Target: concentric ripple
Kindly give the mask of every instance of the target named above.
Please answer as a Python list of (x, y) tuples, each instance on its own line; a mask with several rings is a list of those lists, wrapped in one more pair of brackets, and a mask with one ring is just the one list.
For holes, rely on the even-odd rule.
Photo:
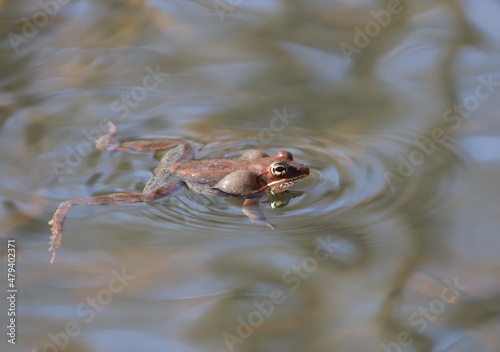
[[(287, 206), (271, 210), (272, 196), (261, 198), (261, 207), (269, 221), (281, 228), (295, 229), (302, 228), (307, 224), (316, 223), (321, 219), (328, 219), (332, 213), (369, 201), (383, 194), (388, 188), (384, 174), (387, 169), (383, 159), (375, 149), (351, 138), (337, 136), (329, 138), (316, 136), (312, 138), (294, 138), (293, 146), (287, 140), (274, 140), (270, 143), (260, 143), (256, 141), (227, 136), (209, 144), (198, 145), (196, 149), (196, 158), (236, 158), (245, 152), (258, 146), (272, 156), (279, 150), (284, 149), (292, 152), (295, 160), (308, 166), (311, 170), (311, 175), (291, 189), (292, 198)], [(154, 203), (155, 211), (145, 211), (144, 215), (169, 224), (203, 232), (209, 227), (219, 227), (221, 236), (241, 229), (242, 224), (251, 222), (240, 210), (244, 199), (216, 197), (196, 193), (186, 189), (167, 198)], [(255, 231), (267, 231), (266, 227), (255, 225)]]

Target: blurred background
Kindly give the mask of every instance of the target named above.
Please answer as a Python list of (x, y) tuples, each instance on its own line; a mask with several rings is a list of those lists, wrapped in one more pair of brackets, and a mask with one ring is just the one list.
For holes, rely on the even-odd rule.
[[(172, 351), (390, 351), (496, 352), (500, 350), (500, 211), (500, 116), (500, 2), (493, 0), (460, 1), (446, 0), (256, 1), (244, 0), (142, 1), (0, 0), (0, 251), (2, 296), (7, 297), (7, 240), (16, 240), (17, 332), (15, 346), (7, 341), (8, 299), (0, 299), (1, 351), (75, 352)], [(66, 221), (62, 247), (54, 264), (49, 264), (50, 217), (63, 200), (117, 192), (141, 192), (158, 160), (148, 153), (96, 150), (93, 141), (105, 133), (109, 120), (117, 126), (121, 140), (157, 138), (181, 139), (192, 143), (198, 158), (236, 157), (255, 147), (273, 153), (284, 148), (313, 170), (310, 178), (294, 187), (290, 199), (263, 198), (261, 206), (275, 230), (251, 223), (241, 212), (242, 200), (210, 197), (183, 190), (154, 203), (73, 208)]]

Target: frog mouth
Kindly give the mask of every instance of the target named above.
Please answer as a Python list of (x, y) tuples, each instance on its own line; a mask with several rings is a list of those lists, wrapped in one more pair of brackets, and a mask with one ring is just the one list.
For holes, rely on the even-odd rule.
[(300, 175), (293, 178), (286, 179), (284, 180), (277, 180), (269, 183), (267, 186), (274, 191), (285, 190), (298, 182), (302, 179), (306, 177), (308, 174), (303, 174), (305, 175)]

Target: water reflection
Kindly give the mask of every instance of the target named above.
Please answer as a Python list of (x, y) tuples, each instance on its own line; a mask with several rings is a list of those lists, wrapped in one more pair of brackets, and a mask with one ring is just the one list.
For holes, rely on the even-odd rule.
[[(56, 0), (43, 2), (1, 2), (0, 144), (1, 186), (0, 228), (2, 239), (15, 238), (18, 246), (18, 346), (22, 350), (67, 351), (268, 351), (499, 351), (499, 328), (498, 165), (499, 23), (500, 7), (495, 2), (419, 1), (250, 2), (240, 1), (76, 1), (65, 3)], [(68, 217), (64, 246), (55, 265), (49, 266), (47, 222), (61, 200), (118, 192), (141, 191), (158, 160), (144, 153), (100, 152), (91, 146), (109, 120), (116, 123), (124, 139), (177, 138), (192, 142), (198, 158), (235, 157), (250, 149), (290, 150), (297, 160), (309, 166), (314, 174), (296, 188), (286, 207), (272, 207), (273, 197), (262, 201), (266, 217), (278, 227), (274, 231), (249, 223), (236, 202), (182, 191), (153, 204), (79, 209)], [(111, 293), (112, 270), (135, 277), (119, 292)], [(67, 322), (75, 322), (79, 331), (70, 337), (65, 331)], [(2, 244), (1, 256), (6, 262), (6, 246)], [(2, 340), (1, 350), (12, 347)], [(95, 297), (97, 306), (88, 305)]]

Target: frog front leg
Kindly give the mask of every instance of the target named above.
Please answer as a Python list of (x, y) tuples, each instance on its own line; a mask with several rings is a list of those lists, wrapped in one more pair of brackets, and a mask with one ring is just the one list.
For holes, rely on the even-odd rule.
[(243, 213), (249, 217), (251, 221), (258, 224), (265, 225), (273, 230), (274, 229), (274, 225), (267, 221), (260, 207), (258, 199), (246, 199), (243, 205), (242, 209)]
[(182, 187), (182, 184), (176, 181), (172, 180), (163, 185), (161, 189), (157, 189), (152, 193), (147, 194), (139, 193), (118, 193), (87, 198), (83, 198), (64, 201), (60, 204), (49, 223), (52, 227), (52, 233), (49, 251), (53, 251), (53, 255), (51, 261), (52, 264), (60, 247), (63, 234), (63, 225), (66, 217), (72, 206), (86, 206), (107, 205), (131, 203), (146, 202), (150, 202), (169, 195)]

